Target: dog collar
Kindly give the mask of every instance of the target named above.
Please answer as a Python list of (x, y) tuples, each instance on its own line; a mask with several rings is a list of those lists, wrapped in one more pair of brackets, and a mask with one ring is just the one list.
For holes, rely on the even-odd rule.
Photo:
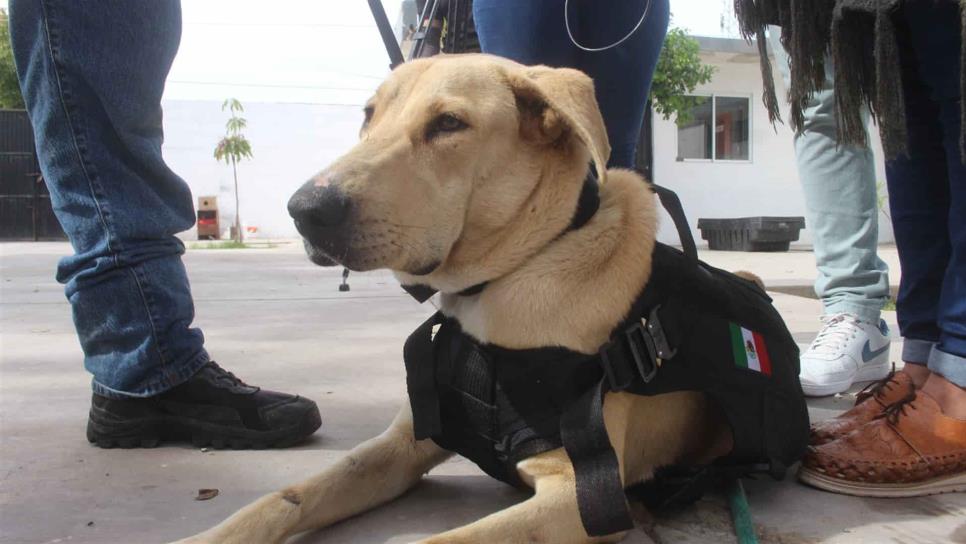
[[(599, 208), (600, 203), (599, 188), (599, 183), (593, 167), (591, 167), (584, 181), (575, 212), (569, 225), (557, 238), (567, 233), (582, 228), (595, 214)], [(421, 284), (402, 285), (403, 289), (419, 303), (423, 303), (437, 293), (437, 289)], [(472, 296), (480, 293), (488, 286), (489, 280), (469, 287), (457, 293), (458, 296)]]

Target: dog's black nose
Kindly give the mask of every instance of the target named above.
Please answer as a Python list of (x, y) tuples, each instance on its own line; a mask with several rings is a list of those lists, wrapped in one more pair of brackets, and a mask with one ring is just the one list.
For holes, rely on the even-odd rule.
[(345, 193), (335, 186), (329, 185), (320, 187), (316, 185), (314, 180), (310, 180), (301, 187), (290, 199), (288, 203), (288, 210), (300, 231), (304, 228), (336, 227), (345, 222), (349, 212), (351, 201)]

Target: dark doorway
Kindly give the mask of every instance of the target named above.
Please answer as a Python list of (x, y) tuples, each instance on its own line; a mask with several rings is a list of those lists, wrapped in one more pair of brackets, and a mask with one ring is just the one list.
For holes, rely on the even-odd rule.
[(26, 111), (0, 110), (0, 240), (64, 240), (66, 236), (53, 213), (49, 194), (40, 172), (35, 150), (32, 130)]

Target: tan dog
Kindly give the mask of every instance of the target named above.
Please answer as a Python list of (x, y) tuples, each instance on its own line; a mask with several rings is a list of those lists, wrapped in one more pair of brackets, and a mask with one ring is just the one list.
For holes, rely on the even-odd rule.
[[(396, 69), (369, 102), (359, 144), (312, 180), (295, 195), (289, 205), (312, 259), (320, 263), (340, 262), (356, 270), (391, 268), (404, 284), (422, 283), (442, 291), (442, 311), (477, 339), (514, 349), (556, 345), (593, 354), (621, 320), (648, 280), (657, 224), (654, 198), (639, 175), (623, 170), (603, 171), (610, 151), (590, 78), (575, 70), (525, 66), (485, 55), (439, 57), (407, 63)], [(385, 433), (358, 446), (344, 459), (309, 480), (261, 498), (209, 531), (184, 541), (194, 543), (280, 543), (295, 534), (331, 524), (398, 497), (450, 454), (429, 440), (415, 441), (408, 402)], [(656, 468), (667, 464), (707, 462), (730, 451), (730, 429), (701, 393), (676, 393), (651, 397), (611, 392), (605, 400), (605, 422), (627, 486), (650, 478)], [(466, 526), (426, 539), (434, 543), (497, 543), (544, 542), (559, 544), (621, 540), (622, 533), (596, 540), (586, 535), (577, 508), (574, 471), (566, 453), (560, 448), (518, 463), (519, 476), (536, 491), (531, 499)], [(601, 187), (601, 208), (584, 227), (561, 236), (572, 218), (590, 158), (597, 164)], [(491, 282), (479, 296), (457, 296), (453, 294), (484, 281)]]

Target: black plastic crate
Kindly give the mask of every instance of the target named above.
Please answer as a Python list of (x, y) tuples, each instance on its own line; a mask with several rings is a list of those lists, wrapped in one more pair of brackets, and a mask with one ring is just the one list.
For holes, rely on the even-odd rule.
[(702, 218), (698, 220), (698, 227), (702, 234), (702, 238), (708, 241), (710, 250), (737, 251), (774, 252), (789, 251), (790, 242), (799, 240), (800, 230), (805, 227), (805, 217), (771, 217), (760, 216), (754, 217), (719, 219)]

